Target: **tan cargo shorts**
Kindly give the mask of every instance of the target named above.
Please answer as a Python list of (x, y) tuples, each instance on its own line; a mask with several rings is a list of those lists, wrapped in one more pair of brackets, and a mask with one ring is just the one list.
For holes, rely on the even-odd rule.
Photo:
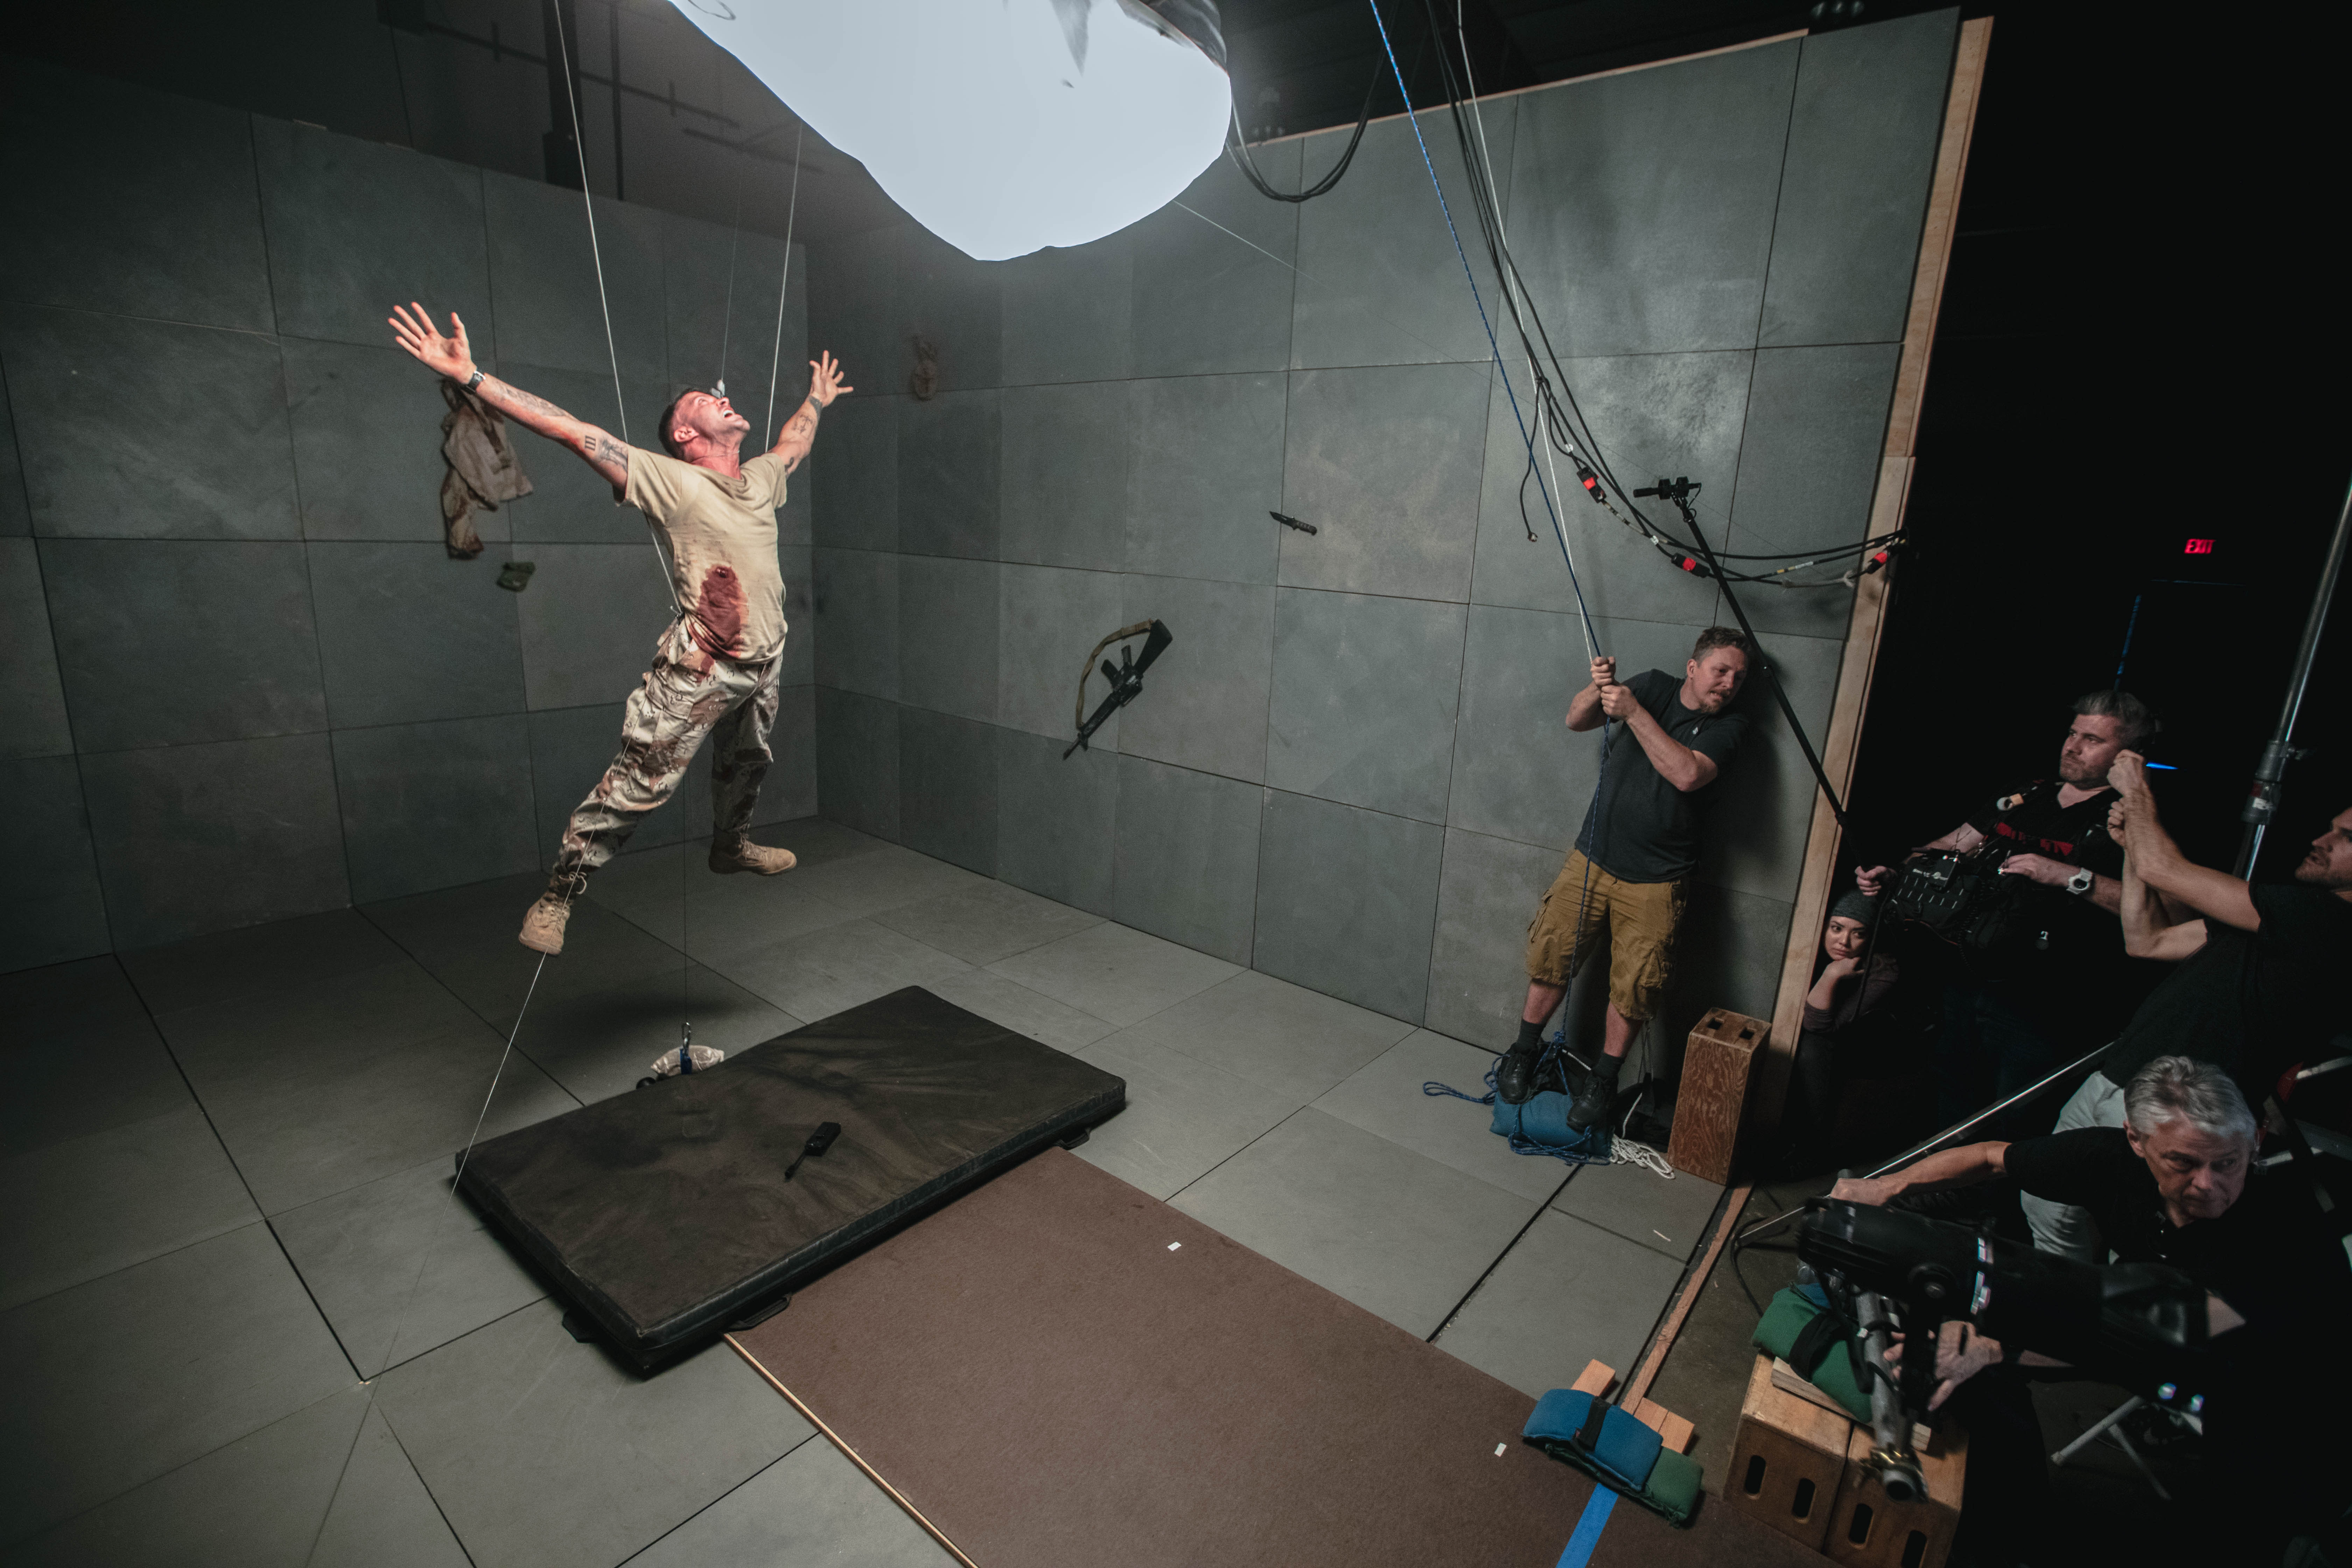
[(1686, 901), (1686, 879), (1654, 883), (1630, 882), (1615, 878), (1572, 849), (1529, 926), (1526, 969), (1531, 980), (1553, 985), (1567, 985), (1584, 958), (1598, 948), (1605, 931), (1610, 946), (1610, 1000), (1621, 1016), (1638, 1023), (1654, 1016), (1670, 975), (1673, 940)]

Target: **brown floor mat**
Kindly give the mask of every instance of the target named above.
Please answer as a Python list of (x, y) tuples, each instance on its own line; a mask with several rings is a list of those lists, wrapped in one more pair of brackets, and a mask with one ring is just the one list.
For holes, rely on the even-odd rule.
[[(1592, 1482), (1519, 1441), (1531, 1399), (1060, 1150), (1049, 1150), (814, 1282), (782, 1313), (730, 1341), (855, 1458), (980, 1568), (1379, 1565), (1554, 1568), (1590, 1497)], [(1792, 1542), (1711, 1505), (1684, 1531), (1621, 1500), (1590, 1562), (1595, 1564), (1816, 1564)]]

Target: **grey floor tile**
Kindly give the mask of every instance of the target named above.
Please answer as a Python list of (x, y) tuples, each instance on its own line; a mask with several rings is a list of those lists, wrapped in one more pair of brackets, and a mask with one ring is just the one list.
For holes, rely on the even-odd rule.
[(541, 1298), (545, 1292), (465, 1200), (451, 1197), (452, 1163), (437, 1159), (280, 1215), (270, 1223), (279, 1241), (349, 1356), (364, 1378), (436, 1348)]
[(392, 962), (375, 968), (157, 1016), (158, 1026), (200, 1098), (219, 1086), (305, 1070), (326, 1054), (353, 1056), (451, 1029), (483, 1026), (480, 1017), (418, 965), (395, 953)]
[(0, 1068), (10, 1089), (0, 1100), (0, 1157), (11, 1157), (160, 1116), (194, 1102), (133, 987), (110, 955), (10, 975), (0, 985), (0, 1016), (7, 1020), (6, 1038), (0, 1045)]
[(961, 1007), (1055, 1048), (1073, 1054), (1113, 1034), (1113, 1025), (1055, 1000), (985, 969), (977, 969), (932, 983), (928, 987), (936, 994)]
[(632, 1568), (703, 1568), (720, 1563), (738, 1568), (941, 1568), (957, 1561), (827, 1440), (814, 1436), (629, 1561)]
[(1547, 1208), (1435, 1341), (1441, 1348), (1532, 1396), (1571, 1384), (1589, 1361), (1597, 1358), (1622, 1375), (1628, 1373), (1681, 1274), (1679, 1263)]
[(1082, 1060), (1121, 1077), (1127, 1083), (1126, 1108), (1097, 1128), (1076, 1152), (1087, 1161), (1155, 1197), (1168, 1200), (1276, 1125), (1295, 1106), (1244, 1080), (1191, 1058), (1148, 1044), (1127, 1045), (1119, 1035), (1076, 1053)]
[(803, 817), (761, 829), (757, 836), (760, 841), (793, 849), (802, 868), (811, 868), (887, 847), (887, 841), (842, 824), (817, 817)]
[(882, 912), (874, 918), (880, 923), (972, 963), (984, 965), (1060, 939), (1100, 923), (1099, 917), (993, 880), (978, 888)]
[(305, 1568), (468, 1568), (469, 1561), (380, 1409), (370, 1409)]
[(1679, 1171), (1669, 1180), (1636, 1164), (1580, 1167), (1576, 1179), (1553, 1203), (1552, 1207), (1683, 1263), (1689, 1258), (1723, 1193), (1723, 1186)]
[(712, 966), (730, 980), (799, 1018), (814, 1022), (908, 985), (927, 985), (970, 970), (962, 961), (866, 920), (856, 920), (736, 953)]
[(781, 939), (846, 922), (856, 917), (849, 909), (818, 894), (798, 881), (798, 870), (772, 877), (739, 876), (722, 879), (705, 876), (683, 905), (683, 921), (675, 939), (695, 957), (707, 962)]
[(9, 1047), (37, 1040), (68, 1037), (95, 1026), (116, 1026), (145, 1020), (148, 1010), (114, 954), (109, 953), (0, 975), (0, 1010), (10, 1021)]
[(401, 958), (397, 947), (354, 910), (341, 909), (126, 952), (121, 960), (150, 1007), (156, 1015), (236, 1000), (380, 966)]
[(1491, 1109), (1449, 1097), (1424, 1095), (1423, 1083), (1438, 1081), (1472, 1095), (1484, 1093), (1483, 1077), (1495, 1055), (1426, 1030), (1418, 1030), (1313, 1103), (1316, 1109), (1497, 1187), (1539, 1202), (1550, 1195), (1570, 1173), (1570, 1167), (1556, 1159), (1516, 1154), (1504, 1139), (1491, 1132)]
[(1244, 971), (1156, 1015), (1129, 1031), (1126, 1038), (1156, 1043), (1209, 1063), (1267, 1089), (1295, 1104), (1304, 1104), (1342, 1081), (1412, 1032), (1412, 1026), (1254, 971)]
[(597, 1348), (575, 1342), (561, 1326), (561, 1309), (542, 1301), (387, 1373), (378, 1381), (378, 1405), (478, 1568), (591, 1568), (629, 1557), (812, 1435), (810, 1426), (729, 1348), (718, 1344), (648, 1380), (619, 1368)]
[(0, 1556), (12, 1568), (304, 1568), (371, 1403), (367, 1390), (352, 1385), (109, 1500)]
[(1025, 986), (1119, 1026), (1134, 1025), (1171, 1005), (1241, 973), (1239, 966), (1117, 923), (1106, 922), (987, 966)]
[(13, 1307), (247, 1225), (261, 1216), (201, 1110), (191, 1102), (159, 1117), (96, 1132), (0, 1163), (0, 1190), (10, 1194), (0, 1213), (0, 1253), (8, 1262), (0, 1279), (0, 1310)]
[(691, 1042), (730, 1053), (755, 1046), (800, 1026), (803, 1023), (698, 963), (679, 972), (641, 976), (598, 992), (532, 1005), (516, 1037), (517, 1048), (583, 1104), (633, 1089), (662, 1052), (674, 1051), (683, 1039), (681, 1023), (691, 1022)]
[(1173, 1199), (1176, 1206), (1292, 1270), (1418, 1336), (1433, 1333), (1526, 1223), (1532, 1203), (1310, 1108), (1299, 1111)]
[(898, 846), (879, 844), (872, 850), (799, 869), (788, 875), (805, 890), (859, 917), (961, 891), (973, 890), (989, 885), (988, 879)]
[(179, 1467), (352, 1384), (353, 1373), (265, 1225), (255, 1224), (0, 1314), (0, 1379), (10, 1390), (11, 1418), (0, 1424), (0, 1519), (22, 1535), (37, 1532)]

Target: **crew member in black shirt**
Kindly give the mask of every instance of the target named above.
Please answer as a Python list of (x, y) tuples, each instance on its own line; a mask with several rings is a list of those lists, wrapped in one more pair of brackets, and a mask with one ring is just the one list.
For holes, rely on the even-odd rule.
[(1542, 1026), (1559, 1007), (1571, 977), (1605, 931), (1610, 941), (1610, 994), (1602, 1050), (1571, 1105), (1568, 1123), (1580, 1130), (1605, 1119), (1613, 1104), (1616, 1076), (1639, 1025), (1654, 1016), (1668, 978), (1672, 942), (1685, 902), (1686, 877), (1699, 858), (1699, 818), (1746, 731), (1746, 717), (1728, 710), (1748, 673), (1748, 639), (1738, 630), (1712, 626), (1699, 635), (1682, 679), (1654, 668), (1620, 682), (1612, 658), (1593, 658), (1591, 683), (1571, 699), (1566, 726), (1580, 732), (1610, 724), (1601, 780), (1576, 844), (1530, 924), (1527, 960), (1529, 980), (1518, 1038), (1496, 1067), (1496, 1089), (1506, 1103), (1523, 1103), (1534, 1090)]
[[(2290, 883), (2256, 886), (2186, 860), (2162, 826), (2137, 753), (2124, 752), (2109, 773), (2116, 791), (2112, 828), (2126, 851), (2120, 913), (2128, 952), (2178, 964), (2141, 1005), (2096, 1069), (2059, 1115), (2058, 1129), (2122, 1124), (2124, 1084), (2153, 1058), (2179, 1056), (2214, 1064), (2234, 1079), (2249, 1104), (2261, 1105), (2283, 1072), (2308, 1057), (2334, 1031), (2323, 989), (2334, 967), (2352, 956), (2352, 809), (2338, 815), (2312, 845)], [(2089, 1261), (2097, 1258), (2097, 1243), (2080, 1207), (2029, 1198), (2023, 1205), (2040, 1247)], [(2175, 921), (2166, 898), (2191, 917)]]
[[(2061, 1064), (2064, 1048), (2077, 1053), (2120, 1026), (2141, 983), (2125, 954), (2116, 915), (2121, 900), (2122, 854), (2108, 833), (2108, 767), (2124, 748), (2139, 743), (2158, 727), (2151, 710), (2129, 693), (2111, 689), (2082, 697), (2061, 750), (2057, 779), (2035, 782), (1998, 798), (1989, 808), (1916, 851), (2004, 856), (1999, 871), (2024, 881), (1992, 942), (1966, 954), (1966, 972), (1947, 986), (1937, 1050), (1939, 1119), (1949, 1123), (2016, 1092)], [(2028, 1105), (2003, 1114), (1993, 1129), (2013, 1137), (2030, 1126), (2035, 1110)], [(1858, 871), (1857, 884), (1864, 893), (1879, 893), (1890, 869), (1883, 866)]]

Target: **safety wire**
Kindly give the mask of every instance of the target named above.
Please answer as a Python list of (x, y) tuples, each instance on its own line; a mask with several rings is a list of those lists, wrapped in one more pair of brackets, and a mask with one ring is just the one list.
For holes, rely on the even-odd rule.
[[(1536, 468), (1534, 442), (1499, 349), (1499, 345), (1421, 130), (1405, 79), (1376, 0), (1368, 0), (1412, 127), (1489, 343), (1491, 358), (1504, 384), (1531, 468)], [(1536, 479), (1563, 552), (1590, 658), (1599, 658), (1591, 619), (1564, 529), (1560, 526), (1550, 489), (1538, 472)], [(1579, 837), (1580, 846), (1594, 843), (1593, 830), (1605, 782), (1612, 741), (1609, 721), (1603, 716), (1599, 776)], [(1612, 1140), (1612, 1163), (1640, 1163), (1670, 1179), (1674, 1172), (1655, 1151), (1622, 1138)], [(1569, 965), (1572, 979), (1584, 939), (1593, 867), (1587, 852), (1576, 927)], [(1468, 1096), (1433, 1080), (1423, 1085), (1424, 1094), (1447, 1095), (1489, 1104), (1496, 1093), (1494, 1068), (1486, 1075), (1489, 1093), (1484, 1098)], [(1515, 1152), (1549, 1153), (1573, 1163), (1595, 1163), (1548, 1146), (1529, 1143), (1515, 1134), (1510, 1141)], [(1538, 1064), (1538, 1074), (1564, 1045), (1565, 1029), (1549, 1042)]]
[(793, 179), (788, 207), (787, 231), (784, 248), (784, 268), (780, 290), (773, 346), (772, 350), (771, 385), (766, 421), (762, 432), (773, 429), (773, 415), (778, 374), (780, 370), (781, 340), (789, 287), (792, 237), (796, 213), (797, 187), (801, 168), (802, 145), (805, 128), (803, 124), (796, 132)]

